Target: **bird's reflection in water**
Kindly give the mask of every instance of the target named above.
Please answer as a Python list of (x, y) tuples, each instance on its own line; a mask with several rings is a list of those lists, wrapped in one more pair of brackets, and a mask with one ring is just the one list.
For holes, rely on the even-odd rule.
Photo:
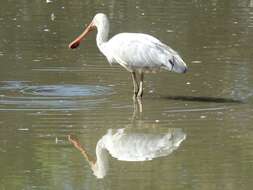
[(107, 151), (113, 157), (119, 160), (124, 161), (144, 161), (151, 160), (158, 157), (167, 156), (179, 147), (182, 141), (186, 140), (186, 134), (180, 129), (169, 129), (169, 131), (165, 133), (159, 134), (155, 134), (146, 132), (136, 131), (129, 130), (129, 128), (121, 129), (109, 129), (105, 135), (100, 139), (98, 141), (96, 147), (96, 159), (92, 158), (87, 152), (84, 146), (80, 144), (80, 143), (76, 137), (69, 135), (68, 137), (70, 142), (80, 151), (91, 167), (95, 176), (98, 178), (103, 178), (106, 174), (108, 170), (108, 164)]

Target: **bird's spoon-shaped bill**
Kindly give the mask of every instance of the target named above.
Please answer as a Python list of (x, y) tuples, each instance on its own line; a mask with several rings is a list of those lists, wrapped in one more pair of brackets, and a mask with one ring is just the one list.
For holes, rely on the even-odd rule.
[(78, 47), (85, 36), (96, 27), (94, 26), (93, 22), (91, 22), (85, 30), (84, 30), (82, 34), (78, 36), (75, 40), (70, 43), (68, 47), (72, 49), (74, 49)]

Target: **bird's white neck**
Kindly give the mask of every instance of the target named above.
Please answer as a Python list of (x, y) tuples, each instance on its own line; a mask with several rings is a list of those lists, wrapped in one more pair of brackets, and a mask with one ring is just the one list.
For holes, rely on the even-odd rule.
[(97, 31), (96, 42), (99, 49), (101, 50), (103, 44), (107, 42), (108, 41), (109, 29), (109, 22), (106, 18), (106, 20), (98, 26), (97, 27)]

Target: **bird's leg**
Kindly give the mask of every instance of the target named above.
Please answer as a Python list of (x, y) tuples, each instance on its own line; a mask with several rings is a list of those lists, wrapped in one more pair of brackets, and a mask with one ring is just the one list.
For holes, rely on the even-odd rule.
[(136, 73), (135, 72), (131, 72), (133, 82), (134, 90), (134, 98), (133, 96), (134, 100), (136, 96), (137, 96), (139, 87), (137, 82)]
[(143, 84), (144, 74), (142, 71), (140, 74), (140, 79), (139, 90), (137, 96), (139, 98), (141, 98), (143, 94)]

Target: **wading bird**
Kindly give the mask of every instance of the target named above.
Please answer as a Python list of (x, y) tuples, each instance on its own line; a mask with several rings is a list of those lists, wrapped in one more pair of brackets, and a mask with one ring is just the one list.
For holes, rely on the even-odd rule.
[[(105, 56), (110, 64), (114, 63), (118, 63), (131, 73), (133, 81), (134, 91), (134, 97), (142, 97), (143, 93), (143, 83), (144, 73), (155, 72), (161, 69), (172, 71), (179, 73), (184, 73), (187, 71), (187, 67), (185, 63), (182, 59), (177, 52), (154, 37), (150, 35), (146, 34), (138, 33), (120, 33), (108, 40), (109, 28), (109, 21), (106, 15), (102, 13), (96, 14), (91, 22), (81, 35), (77, 37), (74, 41), (69, 44), (69, 48), (73, 49), (78, 47), (83, 39), (88, 33), (96, 28), (97, 30), (96, 42), (99, 49)], [(140, 73), (140, 80), (138, 85), (136, 73)]]

